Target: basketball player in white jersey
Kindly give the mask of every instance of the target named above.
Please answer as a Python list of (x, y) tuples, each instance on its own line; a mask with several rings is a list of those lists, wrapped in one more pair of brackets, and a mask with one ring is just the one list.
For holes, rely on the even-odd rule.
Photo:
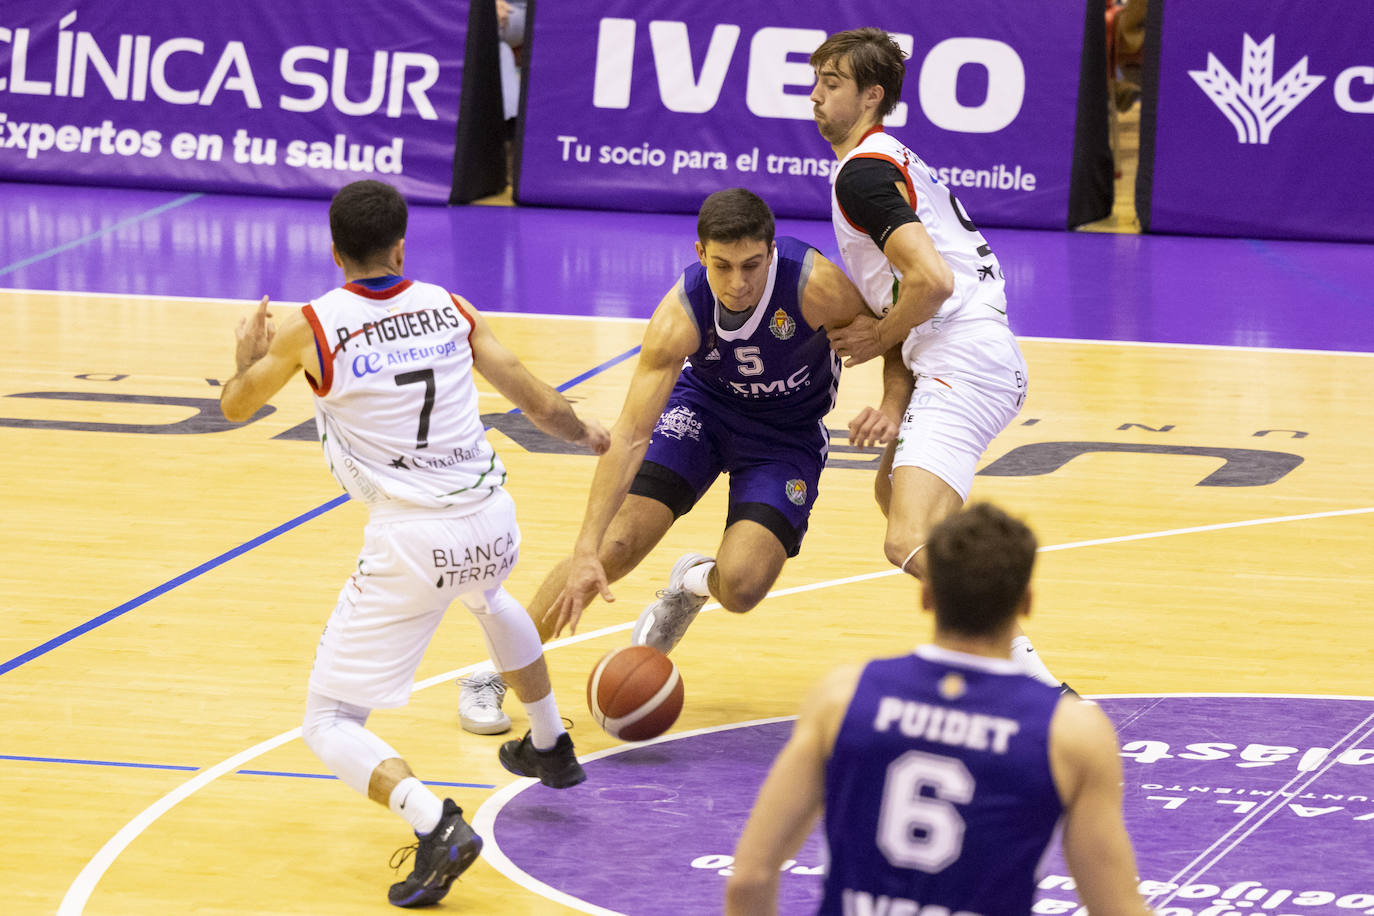
[(417, 779), (400, 754), (364, 726), (372, 708), (404, 706), (424, 651), (454, 597), (475, 614), (497, 668), (525, 705), (531, 731), (501, 747), (498, 757), (507, 770), (561, 789), (585, 780), (554, 699), (538, 633), (528, 614), (502, 587), (518, 555), (520, 535), (502, 464), (484, 435), (472, 372), (474, 368), (544, 431), (602, 454), (610, 441), (605, 428), (579, 418), (560, 393), (535, 377), (499, 341), (471, 303), (436, 286), (403, 278), (407, 206), (397, 190), (378, 181), (359, 181), (341, 188), (329, 206), (334, 258), (346, 283), (287, 315), (275, 332), (266, 299), (237, 327), (236, 374), (222, 387), (221, 406), (227, 420), (246, 421), (302, 369), (315, 396), (316, 422), (327, 464), (343, 488), (369, 510), (363, 548), (320, 640), (311, 676), (302, 733), (307, 746), (346, 784), (404, 817), (417, 834), (414, 870), (389, 890), (389, 902), (407, 908), (442, 900), (454, 879), (474, 861), (483, 845), (451, 799), (441, 799)]
[[(875, 483), (875, 495), (887, 519), (884, 549), (889, 562), (917, 578), (923, 575), (922, 547), (931, 528), (964, 505), (976, 467), (989, 442), (1017, 416), (1026, 393), (1027, 367), (1007, 322), (1003, 272), (989, 245), (954, 196), (917, 155), (883, 130), (883, 120), (898, 103), (905, 69), (903, 52), (884, 30), (867, 28), (831, 34), (810, 57), (817, 76), (811, 99), (818, 128), (841, 163), (832, 174), (832, 220), (843, 261), (872, 313), (828, 332), (833, 347), (851, 366), (881, 356), (885, 359), (883, 404), (878, 408), (865, 408), (850, 424), (851, 442), (860, 446), (883, 441), (894, 423), (901, 430), (886, 446)], [(1033, 677), (1059, 685), (1022, 632), (1017, 633), (1011, 654)]]

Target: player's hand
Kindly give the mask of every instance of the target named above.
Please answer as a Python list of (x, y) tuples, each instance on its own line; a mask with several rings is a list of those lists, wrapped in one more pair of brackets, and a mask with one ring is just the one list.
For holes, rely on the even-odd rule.
[(881, 355), (886, 349), (881, 340), (878, 319), (867, 315), (860, 315), (844, 327), (826, 329), (831, 348), (842, 357), (846, 358), (844, 365), (848, 367), (857, 365)]
[(599, 593), (603, 600), (614, 603), (616, 597), (611, 593), (603, 566), (595, 555), (582, 557), (574, 556), (563, 588), (545, 615), (546, 621), (551, 615), (554, 620), (553, 637), (560, 636), (565, 626), (574, 634), (583, 611), (590, 600)]
[(269, 297), (265, 295), (251, 315), (242, 317), (236, 329), (236, 360), (238, 372), (242, 372), (266, 355), (275, 333), (275, 329), (271, 314), (268, 310)]
[(900, 428), (898, 422), (880, 410), (872, 407), (864, 407), (862, 411), (849, 422), (849, 437), (851, 445), (858, 447), (877, 446), (884, 445), (896, 437)]
[(584, 433), (581, 439), (576, 443), (590, 449), (595, 455), (599, 456), (603, 454), (609, 449), (611, 441), (610, 433), (596, 419), (583, 419)]

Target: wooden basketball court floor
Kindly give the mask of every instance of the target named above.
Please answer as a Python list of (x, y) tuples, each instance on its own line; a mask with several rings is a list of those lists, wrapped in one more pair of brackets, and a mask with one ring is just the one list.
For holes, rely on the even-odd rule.
[[(0, 482), (5, 516), (0, 626), (0, 798), (3, 802), (0, 913), (370, 913), (387, 911), (388, 855), (409, 840), (401, 821), (328, 777), (297, 736), (315, 640), (359, 547), (364, 511), (340, 498), (312, 440), (310, 395), (303, 381), (281, 394), (272, 413), (237, 428), (218, 419), (216, 383), (232, 372), (232, 326), (264, 291), (290, 307), (335, 284), (322, 202), (8, 185), (0, 189)], [(1013, 319), (1031, 367), (1031, 393), (1022, 415), (989, 449), (973, 492), (1027, 518), (1042, 540), (1029, 632), (1053, 670), (1085, 694), (1256, 693), (1370, 697), (1374, 653), (1374, 359), (1374, 261), (1367, 246), (987, 230), (1007, 272)], [(451, 286), (485, 309), (497, 333), (539, 373), (608, 425), (617, 415), (647, 313), (691, 258), (692, 218), (468, 207), (413, 210), (407, 273)], [(808, 538), (769, 599), (749, 616), (705, 612), (674, 655), (688, 687), (678, 732), (793, 714), (804, 691), (829, 665), (903, 651), (930, 634), (910, 580), (893, 574), (881, 555), (882, 520), (870, 497), (873, 458), (836, 437)], [(511, 780), (495, 760), (501, 739), (460, 732), (455, 678), (484, 659), (477, 626), (455, 607), (429, 650), (408, 708), (376, 713), (370, 724), (470, 813)], [(481, 397), (519, 509), (525, 544), (509, 588), (522, 601), (572, 543), (593, 459), (543, 450), (485, 385)], [(717, 487), (615, 591), (618, 601), (591, 607), (579, 634), (548, 646), (557, 695), (581, 754), (614, 747), (585, 712), (584, 677), (601, 653), (628, 641), (628, 627), (683, 550), (713, 550), (723, 521), (723, 487)], [(455, 886), (442, 909), (470, 914), (571, 912), (481, 860)], [(875, 372), (849, 370), (829, 426), (838, 431), (877, 388)], [(785, 220), (779, 227), (835, 255), (828, 225)], [(508, 705), (518, 736), (525, 724), (514, 698)], [(558, 824), (549, 823), (543, 842), (559, 845)]]

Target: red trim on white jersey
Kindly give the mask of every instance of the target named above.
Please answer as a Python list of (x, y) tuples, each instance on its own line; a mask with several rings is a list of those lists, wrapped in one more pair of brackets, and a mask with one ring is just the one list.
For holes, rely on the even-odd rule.
[(456, 295), (450, 292), (449, 295), (455, 306), (469, 324), (469, 329), (467, 333), (467, 337), (470, 344), (471, 334), (475, 327), (475, 321), (471, 315), (464, 309), (460, 300)]
[[(893, 157), (883, 153), (873, 152), (866, 152), (853, 155), (852, 159), (866, 158), (887, 161), (894, 165), (900, 172), (908, 192), (908, 203), (914, 211), (916, 207), (916, 192), (906, 163), (898, 161)], [(862, 227), (854, 227), (862, 231)]]
[(318, 382), (306, 371), (305, 376), (313, 392), (322, 397), (328, 394), (333, 384), (333, 354), (330, 349), (327, 338), (312, 304), (306, 304), (301, 310), (312, 330), (316, 347), (316, 351), (320, 364), (321, 378)]
[(413, 281), (409, 279), (405, 279), (383, 290), (373, 290), (359, 283), (351, 282), (344, 284), (343, 288), (355, 294), (374, 300), (383, 300), (391, 298), (403, 292), (411, 286)]

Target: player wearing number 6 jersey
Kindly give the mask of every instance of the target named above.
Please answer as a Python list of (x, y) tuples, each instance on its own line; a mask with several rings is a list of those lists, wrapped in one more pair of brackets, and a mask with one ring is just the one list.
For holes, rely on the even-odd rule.
[(237, 328), (236, 374), (222, 386), (221, 407), (230, 421), (245, 421), (302, 369), (315, 396), (318, 430), (328, 466), (342, 486), (369, 510), (363, 548), (319, 642), (310, 680), (302, 733), (306, 744), (346, 784), (404, 817), (417, 834), (412, 873), (389, 888), (389, 902), (406, 908), (436, 903), (483, 847), (452, 800), (439, 798), (417, 779), (398, 753), (364, 726), (372, 708), (405, 705), (421, 658), (448, 606), (457, 597), (479, 621), (491, 656), (526, 706), (531, 734), (502, 746), (499, 757), (505, 768), (561, 789), (585, 779), (553, 696), (538, 634), (527, 614), (502, 586), (518, 555), (520, 535), (503, 468), (484, 435), (472, 372), (476, 370), (547, 432), (602, 453), (610, 436), (596, 421), (582, 421), (558, 392), (532, 375), (498, 340), (471, 303), (436, 286), (402, 278), (408, 208), (397, 190), (382, 182), (360, 181), (341, 188), (329, 206), (334, 261), (343, 270), (345, 285), (286, 315), (278, 332), (270, 321), (267, 297)]
[[(850, 424), (851, 441), (858, 446), (884, 440), (897, 425), (901, 429), (884, 451), (875, 482), (875, 496), (888, 519), (883, 551), (891, 563), (915, 577), (922, 576), (921, 549), (931, 528), (966, 502), (977, 463), (991, 441), (1018, 414), (1026, 393), (1028, 369), (1008, 324), (1003, 272), (989, 245), (953, 194), (917, 155), (883, 130), (883, 120), (898, 104), (905, 71), (904, 53), (885, 31), (869, 28), (836, 33), (825, 40), (810, 57), (817, 78), (811, 97), (818, 129), (841, 163), (833, 173), (832, 221), (843, 260), (872, 313), (828, 334), (836, 351), (852, 365), (883, 356), (884, 397), (880, 408), (865, 408)], [(1011, 657), (1033, 677), (1058, 685), (1023, 633), (1017, 633)]]
[(988, 504), (977, 504), (940, 522), (927, 541), (927, 569), (920, 586), (922, 607), (935, 613), (934, 641), (909, 655), (835, 670), (814, 689), (764, 783), (738, 845), (727, 889), (726, 913), (735, 916), (776, 913), (780, 866), (799, 849), (823, 809), (829, 861), (819, 913), (829, 916), (887, 913), (999, 916), (1031, 913), (1038, 864), (1057, 823), (1062, 823), (1063, 852), (1081, 902), (1093, 916), (1145, 916), (1148, 911), (1136, 889), (1135, 858), (1121, 813), (1121, 768), (1115, 731), (1099, 707), (1029, 678), (1006, 658), (1017, 618), (1029, 613), (1036, 538), (1024, 524)]

